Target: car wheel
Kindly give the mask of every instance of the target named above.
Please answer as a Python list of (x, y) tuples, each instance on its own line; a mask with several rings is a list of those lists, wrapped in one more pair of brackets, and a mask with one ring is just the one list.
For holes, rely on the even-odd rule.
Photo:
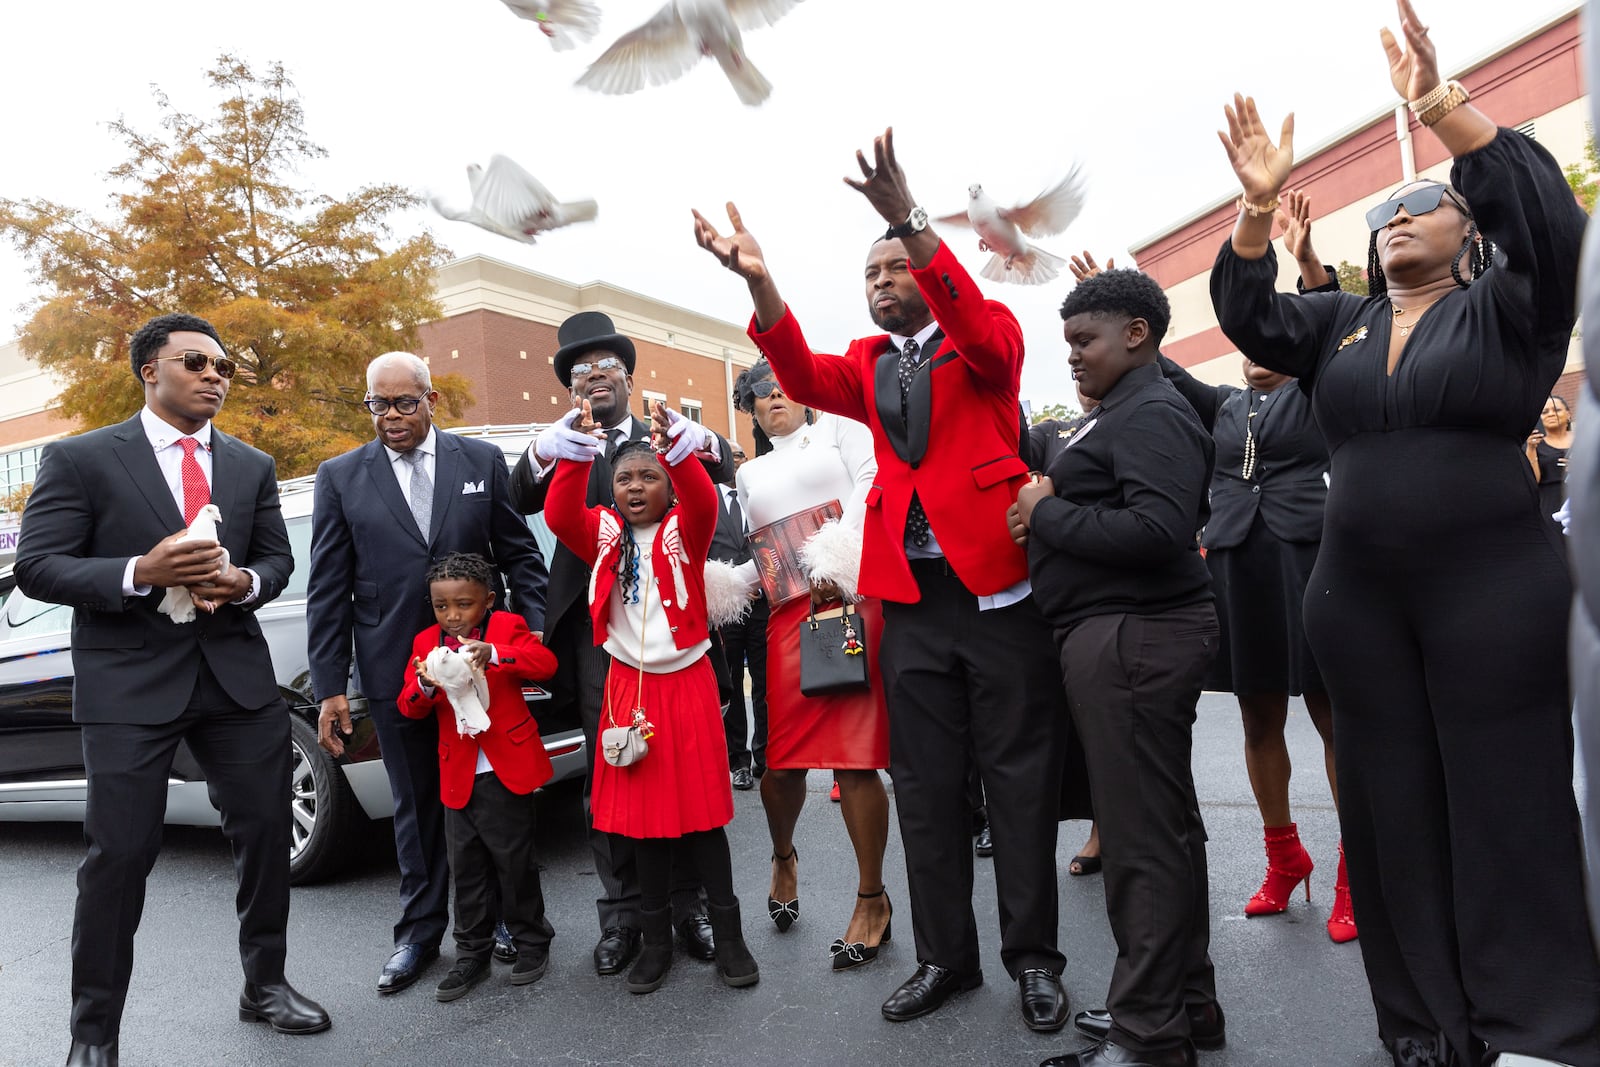
[(362, 818), (345, 776), (330, 756), (318, 746), (315, 729), (297, 715), (290, 713), (292, 761), (290, 787), (291, 827), (290, 865), (291, 884), (299, 885), (322, 880), (335, 871), (350, 849), (356, 822)]

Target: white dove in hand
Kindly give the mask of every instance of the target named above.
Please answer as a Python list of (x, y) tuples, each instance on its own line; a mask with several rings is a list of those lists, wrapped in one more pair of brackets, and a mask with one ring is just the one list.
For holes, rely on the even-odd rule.
[(774, 23), (802, 0), (672, 0), (647, 22), (619, 38), (590, 67), (576, 84), (607, 94), (625, 94), (680, 78), (705, 56), (714, 58), (744, 103), (755, 107), (767, 99), (773, 87), (744, 54), (741, 31)]
[(936, 221), (970, 225), (980, 236), (980, 250), (995, 253), (981, 272), (982, 277), (993, 281), (1032, 285), (1043, 284), (1056, 278), (1067, 261), (1030, 244), (1027, 238), (1054, 235), (1067, 228), (1081, 212), (1086, 199), (1080, 169), (1075, 167), (1064, 179), (1029, 202), (1009, 208), (999, 207), (978, 184), (969, 186), (969, 203), (966, 213), (945, 216)]
[(471, 223), (491, 232), (529, 244), (535, 243), (536, 235), (573, 223), (593, 220), (597, 214), (597, 203), (592, 200), (559, 202), (529, 172), (507, 157), (496, 154), (485, 168), (472, 163), (467, 169), (472, 196), (472, 206), (464, 210), (450, 208), (437, 198), (431, 200), (435, 210), (446, 219)]
[[(196, 601), (186, 587), (178, 586), (167, 589), (163, 598), (157, 608), (158, 612), (168, 615), (175, 624), (192, 622), (196, 617)], [(216, 541), (221, 517), (219, 509), (213, 504), (206, 504), (199, 509), (186, 534), (180, 541), (193, 541), (197, 540)], [(224, 574), (229, 566), (229, 554), (224, 548), (221, 569)]]
[(572, 50), (576, 43), (589, 40), (599, 30), (601, 9), (588, 0), (503, 0), (506, 6), (520, 17), (536, 22), (541, 30), (550, 40), (554, 51)]
[(455, 713), (458, 732), (463, 737), (477, 735), (490, 727), (487, 710), (490, 703), (486, 677), (474, 667), (470, 656), (441, 645), (429, 652), (423, 662), (428, 674), (437, 681), (447, 696)]

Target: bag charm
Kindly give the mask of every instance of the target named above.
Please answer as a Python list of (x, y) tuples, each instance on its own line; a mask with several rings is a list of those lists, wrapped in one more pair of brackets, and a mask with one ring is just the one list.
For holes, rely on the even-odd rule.
[(855, 656), (863, 654), (864, 649), (858, 638), (857, 632), (851, 624), (848, 614), (846, 615), (843, 633), (843, 641), (841, 648), (845, 655)]

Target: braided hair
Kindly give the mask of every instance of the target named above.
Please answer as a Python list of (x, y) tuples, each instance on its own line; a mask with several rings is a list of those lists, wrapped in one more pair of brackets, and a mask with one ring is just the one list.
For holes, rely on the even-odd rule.
[[(734, 384), (732, 398), (736, 407), (752, 416), (752, 433), (754, 441), (754, 456), (760, 456), (774, 450), (770, 439), (754, 417), (755, 405), (754, 387), (758, 382), (774, 377), (774, 373), (768, 361), (764, 357), (740, 373)], [(805, 410), (805, 423), (812, 424), (815, 420), (815, 414), (808, 406)]]
[[(640, 604), (641, 594), (640, 565), (640, 548), (631, 523), (623, 522), (624, 538), (616, 565), (616, 570), (621, 584), (620, 591), (625, 604)], [(648, 439), (626, 441), (617, 448), (610, 461), (614, 471), (628, 458), (639, 455), (647, 456), (651, 462), (659, 462), (653, 447)]]
[[(1463, 199), (1452, 187), (1445, 185), (1447, 196), (1469, 221), (1469, 231), (1451, 263), (1451, 276), (1459, 287), (1466, 288), (1492, 265), (1495, 245), (1483, 236), (1476, 226), (1475, 218)], [(1370, 237), (1367, 274), (1369, 296), (1387, 296), (1387, 283), (1378, 252), (1378, 231), (1373, 231)], [(1466, 258), (1471, 276), (1463, 276), (1461, 265)]]
[(479, 553), (450, 553), (433, 563), (426, 574), (426, 581), (430, 586), (434, 581), (462, 580), (482, 585), (486, 589), (493, 590), (494, 566)]

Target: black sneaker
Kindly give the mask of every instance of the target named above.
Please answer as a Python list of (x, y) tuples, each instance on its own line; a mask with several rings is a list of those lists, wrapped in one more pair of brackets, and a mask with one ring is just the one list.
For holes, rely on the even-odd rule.
[(534, 953), (519, 959), (511, 971), (510, 984), (518, 986), (530, 984), (542, 978), (548, 969), (548, 950)]
[(502, 920), (495, 923), (493, 957), (501, 962), (514, 963), (518, 957), (518, 951), (515, 945), (511, 934), (505, 922)]
[(441, 1002), (448, 1002), (461, 998), (474, 986), (488, 977), (490, 966), (487, 960), (464, 958), (457, 960), (445, 977), (436, 988), (436, 999)]

